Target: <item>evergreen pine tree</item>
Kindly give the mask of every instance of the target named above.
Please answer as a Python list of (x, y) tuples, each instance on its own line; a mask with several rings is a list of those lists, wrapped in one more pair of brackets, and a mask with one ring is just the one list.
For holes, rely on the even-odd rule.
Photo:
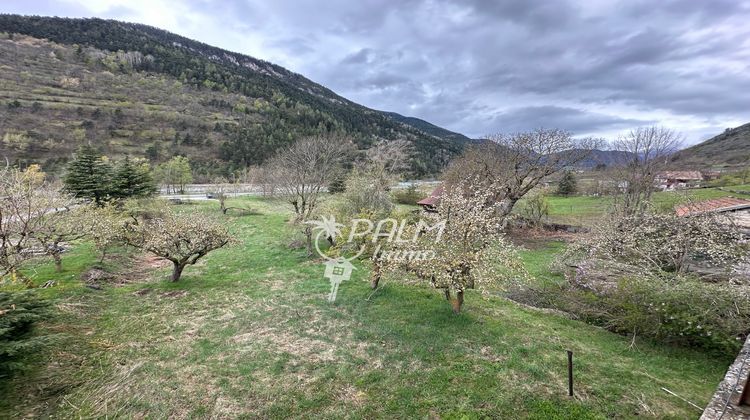
[(134, 165), (127, 156), (124, 160), (118, 164), (113, 176), (111, 184), (111, 196), (118, 199), (134, 197), (146, 197), (152, 195), (155, 191), (155, 186), (152, 178), (147, 168), (138, 165)]
[(0, 291), (0, 308), (4, 308), (0, 317), (0, 378), (5, 378), (29, 366), (29, 359), (23, 356), (28, 356), (31, 352), (42, 348), (53, 341), (51, 336), (43, 333), (35, 333), (35, 325), (51, 315), (48, 302), (29, 291), (25, 292), (8, 292)]
[(76, 197), (91, 199), (99, 206), (108, 199), (111, 176), (111, 166), (90, 146), (83, 146), (77, 152), (74, 159), (68, 166), (66, 175), (63, 179), (64, 185), (64, 190)]
[(573, 172), (569, 170), (564, 171), (560, 180), (558, 184), (557, 193), (560, 195), (568, 196), (577, 192), (577, 180)]
[(347, 174), (342, 171), (342, 172), (336, 175), (333, 179), (328, 186), (328, 193), (340, 193), (344, 192), (346, 188), (345, 183)]

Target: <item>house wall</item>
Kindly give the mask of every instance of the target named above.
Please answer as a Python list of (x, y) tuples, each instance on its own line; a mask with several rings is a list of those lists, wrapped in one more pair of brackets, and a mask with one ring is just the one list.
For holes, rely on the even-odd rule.
[(744, 210), (740, 210), (732, 213), (732, 218), (735, 224), (742, 229), (746, 229), (750, 230), (750, 209), (746, 209)]
[(719, 385), (714, 396), (700, 418), (702, 420), (737, 420), (750, 418), (750, 406), (740, 404), (740, 397), (747, 382), (750, 374), (750, 338), (748, 338), (735, 361), (728, 369), (724, 379)]

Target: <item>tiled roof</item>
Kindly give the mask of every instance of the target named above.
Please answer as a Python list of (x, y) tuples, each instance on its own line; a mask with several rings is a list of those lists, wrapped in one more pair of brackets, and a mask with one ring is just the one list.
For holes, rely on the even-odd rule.
[(656, 177), (663, 179), (678, 179), (689, 180), (693, 179), (698, 180), (702, 180), (703, 178), (701, 172), (697, 171), (667, 171), (661, 172)]
[(710, 212), (721, 212), (750, 208), (750, 200), (732, 197), (725, 197), (721, 198), (691, 203), (685, 205), (677, 206), (675, 210), (678, 216), (683, 216), (699, 214)]
[(443, 186), (441, 185), (434, 190), (429, 197), (423, 199), (417, 202), (418, 205), (429, 206), (437, 206), (439, 202), (443, 192)]

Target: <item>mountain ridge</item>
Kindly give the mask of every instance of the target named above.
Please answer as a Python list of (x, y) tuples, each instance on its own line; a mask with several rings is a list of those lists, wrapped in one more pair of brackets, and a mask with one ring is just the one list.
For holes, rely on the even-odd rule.
[(698, 165), (705, 166), (727, 167), (746, 166), (750, 165), (750, 123), (733, 128), (728, 128), (723, 132), (701, 143), (689, 147), (678, 152), (673, 156), (672, 161), (675, 165), (686, 167), (690, 167)]
[(425, 120), (415, 117), (409, 116), (405, 116), (395, 112), (383, 111), (378, 111), (397, 121), (411, 126), (431, 135), (438, 137), (466, 143), (472, 142), (476, 141), (460, 133), (454, 132), (433, 124)]
[[(161, 74), (193, 89), (189, 94), (194, 94), (211, 103), (231, 102), (232, 106), (242, 106), (247, 111), (241, 116), (224, 114), (226, 135), (198, 134), (224, 144), (211, 150), (217, 162), (205, 164), (215, 166), (226, 160), (233, 168), (259, 163), (276, 149), (300, 136), (335, 131), (350, 134), (362, 150), (381, 140), (407, 139), (414, 145), (415, 153), (412, 162), (412, 175), (417, 176), (437, 173), (462, 150), (463, 142), (454, 140), (462, 136), (428, 123), (413, 125), (420, 120), (409, 117), (398, 118), (388, 113), (371, 109), (347, 99), (299, 74), (272, 63), (243, 54), (229, 51), (146, 25), (102, 19), (75, 19), (1, 14), (0, 29), (13, 44), (13, 33), (46, 40), (55, 44), (44, 46), (62, 58), (53, 63), (48, 62), (38, 67), (55, 80), (67, 78), (73, 69), (84, 78), (107, 70), (116, 76), (129, 75), (141, 82), (140, 74)], [(17, 49), (26, 47), (16, 44), (5, 48), (0, 63), (23, 73), (24, 63), (12, 61)], [(29, 101), (46, 104), (49, 98), (36, 93), (34, 86), (27, 86)], [(23, 61), (44, 60), (31, 51), (24, 50)], [(8, 88), (8, 104), (24, 99)], [(113, 132), (132, 129), (114, 126), (105, 136), (111, 142)], [(93, 81), (91, 90), (108, 90), (100, 81)], [(74, 88), (54, 86), (55, 89), (66, 89), (65, 95), (78, 95)], [(205, 109), (195, 113), (204, 117), (211, 114), (212, 109)], [(150, 98), (151, 102), (168, 102), (171, 98)], [(191, 129), (178, 131), (178, 135), (192, 135)], [(5, 82), (9, 84), (13, 76), (7, 74)], [(232, 152), (219, 153), (221, 147)], [(79, 129), (68, 124), (65, 129)]]

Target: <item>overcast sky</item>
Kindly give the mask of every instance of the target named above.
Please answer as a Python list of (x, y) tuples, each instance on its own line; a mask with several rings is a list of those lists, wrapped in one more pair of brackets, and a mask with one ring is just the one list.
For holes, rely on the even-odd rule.
[(578, 135), (595, 135), (609, 138), (638, 125), (660, 124), (683, 132), (689, 145), (750, 120), (750, 2), (734, 0), (661, 0), (609, 2), (572, 2), (544, 0), (504, 1), (338, 0), (289, 1), (273, 0), (99, 0), (4, 0), (0, 6), (1, 12), (78, 17), (101, 17), (149, 24), (207, 43), (277, 63), (368, 107), (414, 116), (475, 138), (489, 133), (518, 131), (542, 126), (564, 128)]

